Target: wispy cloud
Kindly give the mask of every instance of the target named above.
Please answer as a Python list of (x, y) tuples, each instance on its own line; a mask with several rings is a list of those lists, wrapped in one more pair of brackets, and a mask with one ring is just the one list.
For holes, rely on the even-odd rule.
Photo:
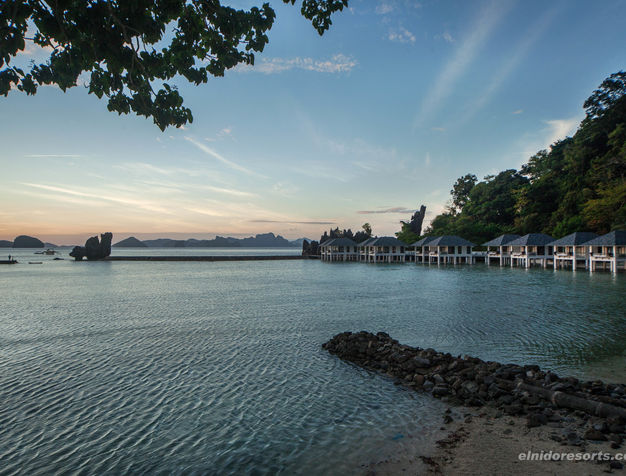
[(230, 126), (221, 129), (212, 137), (205, 137), (204, 140), (208, 142), (213, 142), (227, 138), (232, 138), (233, 128)]
[(390, 30), (387, 36), (388, 40), (401, 43), (415, 43), (416, 37), (410, 31), (403, 27), (397, 27), (399, 28), (394, 28)]
[(392, 12), (394, 10), (394, 6), (390, 3), (385, 1), (382, 1), (377, 5), (375, 10), (376, 14), (381, 15), (385, 15)]
[(31, 154), (27, 155), (24, 155), (25, 158), (81, 158), (82, 156), (78, 154)]
[(224, 157), (223, 156), (206, 145), (201, 143), (190, 137), (186, 135), (185, 139), (191, 143), (199, 149), (224, 164), (233, 169), (246, 174), (266, 178), (266, 177), (258, 173), (229, 160)]
[(409, 209), (405, 207), (393, 207), (389, 208), (385, 208), (376, 210), (365, 210), (357, 211), (358, 214), (386, 214), (390, 213), (407, 214), (411, 214), (415, 212), (415, 209)]
[(461, 77), (474, 60), (487, 39), (500, 22), (512, 5), (512, 1), (499, 1), (493, 0), (485, 4), (471, 28), (468, 36), (461, 42), (454, 55), (436, 78), (433, 86), (425, 96), (420, 109), (414, 121), (414, 127), (420, 126), (426, 118), (430, 117), (437, 108), (450, 94), (454, 85)]
[(451, 34), (447, 31), (445, 31), (441, 36), (445, 41), (449, 43), (453, 43), (455, 41)]
[(531, 156), (541, 150), (547, 149), (558, 140), (562, 140), (569, 136), (573, 135), (583, 117), (583, 113), (582, 115), (561, 119), (546, 120), (541, 123), (544, 125), (539, 131), (524, 134), (513, 147), (515, 155), (519, 154), (520, 163), (526, 163)]
[(523, 109), (519, 109), (512, 112), (513, 115), (518, 115), (523, 113), (524, 111)]
[(485, 89), (467, 108), (465, 112), (459, 120), (460, 124), (470, 119), (487, 103), (488, 103), (504, 82), (519, 66), (522, 61), (527, 57), (531, 49), (537, 42), (549, 27), (555, 18), (559, 9), (555, 7), (542, 16), (526, 31), (521, 40), (516, 46), (512, 53), (507, 56), (507, 58), (493, 76)]
[(279, 220), (274, 220), (257, 219), (253, 220), (249, 220), (250, 223), (272, 223), (293, 224), (316, 225), (332, 225), (336, 223), (332, 221), (301, 221)]
[(298, 187), (289, 182), (282, 181), (275, 183), (272, 187), (272, 191), (277, 194), (286, 197), (291, 197), (299, 191)]
[(549, 120), (544, 122), (549, 126), (548, 145), (550, 145), (571, 135), (575, 132), (580, 121), (580, 117), (573, 117), (571, 118), (565, 119)]
[(376, 170), (376, 164), (372, 163), (365, 163), (361, 161), (352, 161), (351, 163), (357, 167), (358, 167), (369, 172), (372, 172)]
[(239, 197), (257, 197), (258, 195), (253, 193), (239, 190), (235, 189), (231, 189), (218, 187), (207, 185), (202, 187), (207, 190), (228, 195)]
[(63, 187), (32, 183), (22, 183), (22, 185), (47, 191), (59, 194), (85, 198), (100, 201), (106, 201), (133, 207), (135, 207), (150, 211), (161, 213), (172, 214), (173, 212), (165, 208), (146, 200), (140, 200), (118, 196), (114, 196), (103, 193), (99, 193), (87, 192)]
[(194, 164), (194, 166), (182, 167), (168, 167), (156, 166), (152, 164), (143, 162), (127, 162), (122, 164), (114, 165), (113, 167), (139, 176), (152, 177), (156, 175), (163, 176), (181, 176), (197, 178), (202, 177), (209, 177), (212, 181), (225, 182), (217, 170), (213, 170), (207, 169), (205, 164)]
[(329, 59), (323, 60), (308, 57), (284, 58), (263, 58), (253, 66), (247, 65), (241, 65), (236, 68), (236, 71), (245, 72), (257, 72), (265, 74), (276, 74), (291, 70), (297, 69), (322, 73), (346, 73), (351, 71), (358, 63), (355, 58), (342, 54), (336, 54)]
[(344, 183), (348, 181), (351, 176), (338, 168), (327, 166), (321, 163), (313, 161), (302, 162), (302, 160), (298, 166), (291, 167), (289, 170), (294, 173), (315, 179), (334, 180)]
[(431, 157), (430, 153), (427, 152), (425, 158), (424, 163), (426, 167), (429, 167), (431, 164)]
[(227, 215), (219, 211), (212, 209), (206, 208), (192, 207), (188, 207), (184, 210), (194, 213), (213, 217), (222, 217), (227, 216)]

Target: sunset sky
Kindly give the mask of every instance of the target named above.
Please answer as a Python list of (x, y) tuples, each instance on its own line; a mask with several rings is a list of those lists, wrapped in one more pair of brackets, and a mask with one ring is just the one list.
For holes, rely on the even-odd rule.
[[(180, 92), (195, 115), (193, 125), (161, 132), (150, 120), (107, 112), (106, 102), (89, 95), (82, 86), (63, 93), (56, 87), (42, 87), (34, 98), (15, 91), (0, 99), (0, 239), (12, 240), (17, 234), (28, 234), (57, 243), (75, 244), (92, 234), (112, 230), (115, 242), (125, 237), (185, 237), (240, 236), (271, 231), (291, 239), (302, 237), (318, 238), (325, 228), (336, 227), (357, 229), (368, 221), (377, 235), (393, 234), (421, 203), (428, 207), (427, 221), (443, 209), (455, 178), (470, 172), (481, 177), (523, 164), (533, 153), (573, 133), (584, 114), (582, 103), (605, 77), (626, 67), (626, 1), (469, 1), (350, 0), (350, 9), (336, 15), (332, 29), (321, 38), (299, 12), (299, 8), (271, 2), (278, 15), (268, 45), (253, 67), (240, 67), (197, 88), (179, 81)], [(46, 53), (29, 45), (19, 61), (43, 60)], [(229, 2), (244, 7), (263, 2)]]

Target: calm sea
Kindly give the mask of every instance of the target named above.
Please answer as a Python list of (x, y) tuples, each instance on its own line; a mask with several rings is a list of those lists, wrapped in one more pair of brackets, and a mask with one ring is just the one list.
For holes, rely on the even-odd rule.
[[(444, 405), (434, 399), (395, 386), (391, 381), (335, 359), (320, 348), (321, 344), (340, 331), (383, 330), (405, 343), (505, 362), (534, 363), (564, 374), (626, 382), (626, 275), (476, 266), (374, 265), (312, 261), (206, 262), (76, 262), (33, 254), (33, 250), (11, 250), (22, 263), (0, 268), (0, 473), (47, 474), (55, 472), (77, 474), (170, 473), (181, 474), (355, 474), (363, 471), (362, 464), (374, 461), (406, 445), (429, 445), (430, 436), (440, 425)], [(193, 254), (230, 253), (225, 249), (193, 250)], [(114, 250), (117, 255), (142, 253), (146, 250)], [(275, 254), (276, 250), (242, 250), (254, 254)], [(190, 251), (169, 249), (150, 253), (172, 254)]]

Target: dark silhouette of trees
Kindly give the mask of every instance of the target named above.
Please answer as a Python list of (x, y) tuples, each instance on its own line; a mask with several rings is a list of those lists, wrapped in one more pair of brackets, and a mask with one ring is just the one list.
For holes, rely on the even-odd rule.
[[(221, 5), (219, 0), (135, 0), (129, 1), (81, 0), (48, 1), (38, 0), (3, 0), (0, 4), (0, 94), (7, 95), (12, 88), (33, 96), (39, 86), (54, 84), (64, 91), (76, 85), (81, 73), (89, 73), (88, 93), (108, 98), (108, 110), (123, 114), (134, 113), (151, 118), (162, 131), (169, 126), (179, 127), (193, 120), (191, 110), (183, 105), (183, 99), (170, 81), (181, 77), (195, 85), (206, 83), (210, 76), (223, 76), (225, 71), (241, 64), (254, 65), (254, 52), (262, 52), (269, 40), (267, 34), (275, 21), (275, 13), (268, 3), (245, 10)], [(330, 27), (332, 14), (348, 6), (348, 0), (302, 0), (301, 13), (321, 35)], [(26, 47), (26, 40), (51, 50), (49, 59), (43, 64), (34, 64), (26, 71), (11, 64), (11, 60)], [(295, 4), (296, 0), (282, 0), (288, 4)]]
[(413, 214), (409, 222), (400, 221), (402, 226), (401, 231), (396, 233), (396, 237), (400, 240), (408, 244), (413, 243), (418, 240), (421, 235), (423, 223), (426, 211), (426, 206), (421, 205), (420, 209)]
[(470, 194), (477, 182), (477, 177), (473, 174), (466, 174), (466, 175), (457, 179), (450, 192), (452, 197), (452, 205), (451, 210), (455, 213), (460, 211), (467, 203), (470, 198)]

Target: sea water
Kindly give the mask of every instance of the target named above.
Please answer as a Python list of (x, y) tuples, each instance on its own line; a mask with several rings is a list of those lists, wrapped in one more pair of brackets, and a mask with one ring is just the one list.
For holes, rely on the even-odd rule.
[[(560, 374), (625, 382), (626, 378), (626, 275), (485, 266), (381, 265), (354, 263), (323, 263), (315, 260), (236, 262), (77, 262), (33, 254), (34, 250), (11, 250), (21, 263), (0, 266), (0, 473), (45, 474), (53, 472), (79, 474), (165, 473), (184, 474), (358, 474), (366, 463), (378, 461), (404, 445), (427, 447), (441, 420), (444, 405), (431, 397), (396, 386), (393, 381), (342, 361), (324, 351), (320, 345), (341, 331), (384, 331), (404, 343), (504, 362), (535, 363)], [(146, 251), (115, 250), (117, 256)], [(153, 254), (176, 254), (182, 250), (168, 249)], [(216, 254), (215, 250), (194, 250), (196, 254)], [(277, 254), (259, 249), (252, 254)]]

